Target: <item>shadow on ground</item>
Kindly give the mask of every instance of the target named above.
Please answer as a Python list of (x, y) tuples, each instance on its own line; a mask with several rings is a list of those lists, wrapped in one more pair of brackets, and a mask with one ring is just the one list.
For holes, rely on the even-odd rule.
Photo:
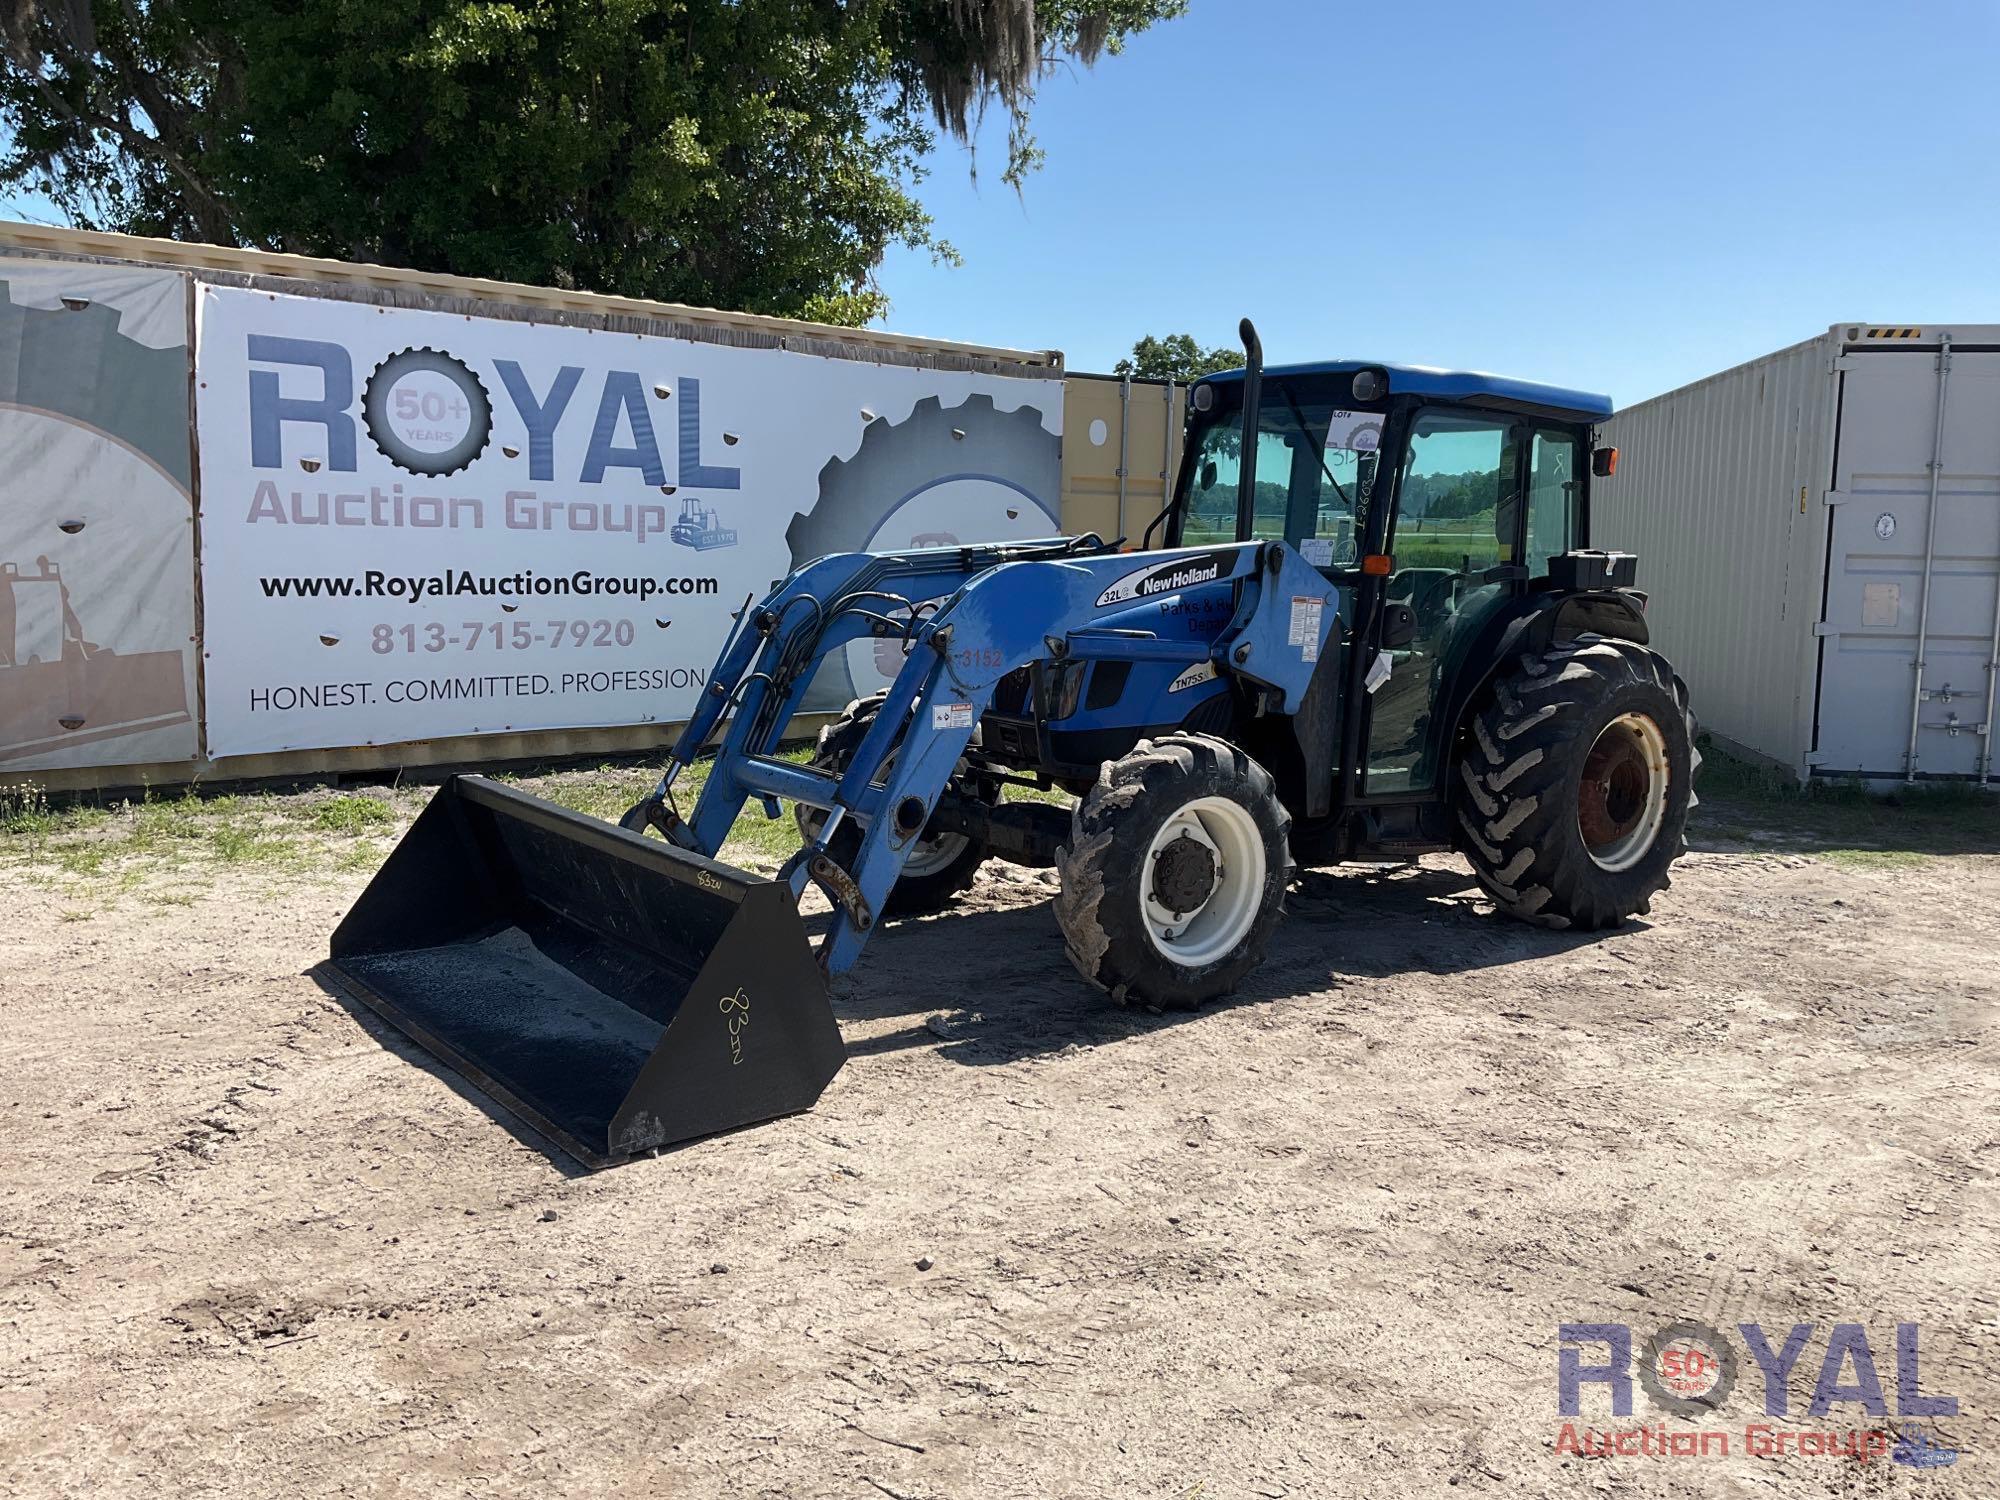
[[(988, 1066), (1126, 1039), (1193, 1021), (1221, 1010), (1341, 987), (1356, 980), (1412, 973), (1451, 975), (1566, 951), (1597, 941), (1599, 935), (1548, 931), (1499, 916), (1482, 900), (1466, 870), (1410, 865), (1384, 871), (1350, 867), (1339, 872), (1303, 871), (1263, 960), (1233, 995), (1195, 1011), (1154, 1012), (1119, 1007), (1081, 977), (1069, 962), (1047, 901), (1005, 909), (945, 914), (884, 929), (854, 977), (840, 981), (834, 1004), (843, 1021), (876, 1022), (910, 1016), (911, 1024), (850, 1043), (850, 1057), (864, 1057), (924, 1046), (965, 1065)], [(966, 973), (969, 955), (980, 955), (977, 973)]]
[[(1569, 951), (1604, 940), (1605, 935), (1547, 931), (1498, 915), (1480, 895), (1464, 865), (1433, 863), (1302, 872), (1264, 959), (1235, 994), (1198, 1011), (1157, 1013), (1118, 1007), (1070, 966), (1042, 883), (1018, 883), (1020, 902), (889, 924), (875, 936), (858, 971), (834, 981), (830, 1003), (849, 1035), (848, 1057), (858, 1061), (922, 1047), (966, 1066), (991, 1066), (1127, 1040), (1229, 1009), (1333, 990), (1357, 981), (1409, 974), (1456, 975)], [(1703, 851), (1801, 854), (1887, 866), (1938, 856), (2000, 853), (2000, 796), (1970, 790), (1914, 792), (1887, 799), (1848, 787), (1817, 787), (1803, 795), (1723, 756), (1711, 754), (1701, 782), (1703, 802), (1689, 828), (1690, 847)], [(316, 967), (310, 975), (365, 1031), (403, 1060), (437, 1077), (568, 1176), (585, 1169), (471, 1082), (396, 1031)], [(807, 922), (816, 935), (826, 918)]]
[[(834, 982), (831, 1006), (845, 1029), (874, 1032), (848, 1041), (851, 1062), (920, 1047), (967, 1066), (990, 1066), (1138, 1037), (1224, 1010), (1401, 973), (1453, 974), (1563, 951), (1594, 941), (1595, 935), (1551, 932), (1497, 916), (1479, 901), (1467, 871), (1410, 864), (1389, 869), (1350, 868), (1338, 874), (1303, 871), (1263, 961), (1234, 995), (1196, 1011), (1158, 1013), (1119, 1007), (1081, 978), (1068, 960), (1047, 899), (1007, 907), (956, 911), (888, 925), (876, 935), (860, 968)], [(365, 1032), (398, 1058), (438, 1079), (568, 1177), (587, 1172), (567, 1152), (361, 1003), (320, 964), (306, 972)], [(908, 1023), (876, 1031), (873, 1022)]]

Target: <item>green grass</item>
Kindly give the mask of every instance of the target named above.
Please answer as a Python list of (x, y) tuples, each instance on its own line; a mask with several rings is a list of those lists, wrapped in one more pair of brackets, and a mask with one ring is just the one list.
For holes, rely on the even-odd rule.
[[(0, 790), (0, 877), (12, 875), (86, 901), (104, 902), (135, 891), (151, 905), (188, 904), (191, 890), (225, 867), (251, 867), (304, 879), (351, 867), (349, 852), (365, 843), (351, 836), (364, 829), (395, 834), (423, 799), (411, 794), (403, 807), (378, 798), (309, 792), (204, 796), (190, 789), (102, 806), (79, 804), (57, 807), (36, 790), (18, 787)], [(365, 840), (371, 855), (379, 855), (382, 845)]]
[[(434, 792), (430, 785), (337, 792), (322, 789), (206, 795), (189, 788), (106, 806), (53, 804), (39, 787), (0, 788), (0, 885), (10, 878), (57, 890), (69, 904), (62, 919), (83, 922), (128, 893), (146, 907), (191, 905), (225, 870), (251, 868), (274, 877), (262, 888), (275, 894), (300, 883), (352, 880), (375, 871)], [(597, 767), (495, 777), (591, 817), (613, 821), (655, 786), (658, 765), (604, 763)], [(754, 801), (746, 807), (721, 851), (721, 859), (761, 873), (772, 873), (799, 845), (790, 805), (774, 820)], [(674, 795), (683, 814), (691, 811), (713, 764), (704, 758), (677, 779)], [(780, 753), (787, 760), (803, 764), (811, 752), (803, 745)]]
[(1697, 846), (1736, 847), (1810, 854), (1853, 869), (1886, 873), (1921, 867), (1933, 859), (1955, 855), (2000, 853), (2000, 795), (1963, 784), (1919, 785), (1879, 792), (1856, 782), (1814, 782), (1802, 788), (1773, 771), (1736, 758), (1704, 740), (1704, 762), (1696, 783), (1702, 801), (1689, 832)]
[[(156, 910), (194, 904), (225, 871), (256, 869), (267, 900), (302, 885), (355, 882), (377, 869), (432, 794), (431, 786), (202, 795), (190, 789), (103, 806), (55, 803), (37, 786), (0, 787), (0, 887), (13, 880), (57, 891), (64, 922), (85, 922), (127, 899)], [(1949, 856), (2000, 853), (2000, 796), (1962, 787), (1899, 789), (1888, 797), (1856, 785), (1817, 783), (1804, 790), (1707, 744), (1691, 840), (1700, 848), (1807, 854), (1850, 869), (1888, 876)], [(655, 785), (658, 765), (607, 763), (589, 768), (506, 775), (502, 779), (591, 817), (614, 820)], [(773, 821), (752, 801), (720, 851), (722, 859), (758, 873), (771, 874), (799, 845), (790, 806)], [(683, 813), (691, 812), (713, 763), (702, 759), (676, 781), (676, 800)], [(1065, 792), (1009, 787), (1007, 797), (1068, 804)], [(810, 753), (801, 746), (783, 754), (802, 763)]]
[[(521, 783), (523, 789), (586, 815), (615, 822), (628, 808), (651, 792), (660, 774), (657, 767), (606, 764), (589, 771), (565, 772)], [(752, 800), (739, 817), (719, 855), (725, 861), (761, 871), (773, 870), (800, 845), (790, 806), (782, 806), (779, 819), (767, 819), (760, 804)], [(702, 758), (686, 769), (674, 783), (674, 799), (683, 816), (691, 813), (712, 768), (712, 758)], [(800, 746), (781, 751), (778, 758), (800, 765), (810, 758), (810, 747)]]
[(395, 823), (396, 811), (387, 799), (370, 796), (339, 795), (313, 805), (307, 814), (313, 826), (324, 831), (345, 834), (356, 834), (373, 827)]

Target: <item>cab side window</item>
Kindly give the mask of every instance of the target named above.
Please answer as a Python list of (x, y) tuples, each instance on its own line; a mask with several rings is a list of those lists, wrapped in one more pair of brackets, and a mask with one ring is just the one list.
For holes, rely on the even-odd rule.
[(1395, 570), (1386, 583), (1386, 598), (1409, 607), (1415, 620), (1415, 635), (1405, 646), (1381, 651), (1378, 661), (1389, 674), (1368, 696), (1368, 754), (1364, 785), (1370, 796), (1426, 790), (1438, 782), (1440, 737), (1433, 722), (1437, 694), (1459, 652), (1476, 640), (1483, 625), (1507, 600), (1510, 582), (1487, 577), (1491, 570), (1513, 562), (1520, 517), (1519, 430), (1511, 417), (1428, 410), (1417, 415), (1403, 459), (1392, 547)]
[[(1241, 446), (1240, 430), (1220, 425), (1207, 433), (1190, 479), (1182, 538), (1183, 545), (1235, 542)], [(1258, 537), (1282, 536), (1292, 455), (1281, 433), (1266, 430), (1259, 433), (1255, 498), (1255, 532)]]
[(1512, 559), (1513, 465), (1509, 423), (1505, 419), (1428, 412), (1421, 415), (1412, 430), (1402, 480), (1393, 547), (1398, 570), (1435, 569), (1464, 576), (1480, 573)]
[(1537, 431), (1531, 443), (1526, 548), (1526, 561), (1531, 577), (1546, 577), (1551, 558), (1571, 549), (1577, 534), (1577, 497), (1580, 480), (1577, 470), (1578, 442), (1573, 434)]

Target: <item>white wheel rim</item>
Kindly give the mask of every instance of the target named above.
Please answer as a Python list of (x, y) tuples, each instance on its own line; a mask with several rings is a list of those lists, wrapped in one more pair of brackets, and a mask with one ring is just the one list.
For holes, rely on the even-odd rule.
[[(928, 876), (946, 868), (961, 855), (970, 843), (969, 835), (955, 833), (943, 833), (930, 838), (920, 838), (912, 844), (899, 878)], [(798, 820), (802, 836), (809, 840), (817, 837), (827, 815), (823, 809), (800, 807)]]
[(1578, 831), (1594, 864), (1607, 872), (1618, 873), (1633, 868), (1653, 849), (1665, 820), (1670, 769), (1665, 737), (1654, 719), (1641, 713), (1627, 713), (1615, 719), (1602, 730), (1586, 755), (1578, 796)]
[(919, 839), (912, 844), (900, 878), (928, 876), (946, 868), (963, 853), (970, 841), (967, 835), (955, 833), (945, 833), (926, 839)]
[[(1226, 797), (1204, 797), (1185, 804), (1168, 819), (1150, 841), (1141, 873), (1143, 914), (1150, 939), (1158, 951), (1177, 964), (1191, 968), (1206, 966), (1227, 957), (1247, 936), (1261, 907), (1266, 868), (1263, 840), (1253, 815), (1240, 804)], [(1191, 911), (1174, 912), (1158, 898), (1153, 868), (1165, 851), (1184, 836), (1207, 849), (1216, 863), (1214, 883), (1205, 900)]]
[[(925, 877), (945, 869), (963, 853), (971, 841), (967, 834), (943, 833), (929, 838), (920, 838), (912, 843), (898, 878)], [(827, 817), (827, 811), (799, 804), (796, 809), (802, 834), (808, 840), (816, 838)], [(893, 752), (884, 758), (883, 771), (885, 777), (894, 767), (896, 756)], [(962, 773), (966, 767), (962, 758), (957, 764), (954, 774)]]

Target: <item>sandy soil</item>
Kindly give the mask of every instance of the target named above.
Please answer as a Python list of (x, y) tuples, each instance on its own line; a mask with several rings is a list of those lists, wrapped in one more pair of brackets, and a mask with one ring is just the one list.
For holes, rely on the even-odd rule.
[[(1968, 855), (1878, 872), (1787, 853), (1695, 852), (1649, 922), (1592, 941), (1496, 919), (1451, 858), (1394, 873), (1307, 877), (1265, 967), (1237, 1002), (1185, 1018), (1121, 1014), (1074, 979), (1036, 875), (991, 867), (961, 914), (885, 930), (835, 1001), (852, 1060), (814, 1113), (586, 1176), (380, 1026), (329, 996), (308, 972), (362, 877), (269, 890), (254, 872), (223, 875), (189, 906), (120, 902), (87, 921), (62, 921), (63, 897), (20, 880), (0, 888), (0, 1207), (0, 1483), (17, 1495), (631, 1494), (690, 1496), (1388, 1496), (1446, 1494), (1990, 1495), (2000, 1491), (2000, 1256), (1995, 1191), (2000, 856)], [(1963, 1456), (1930, 1472), (1841, 1458), (1744, 1456), (1742, 1426), (1760, 1419), (1756, 1371), (1701, 1428), (1735, 1435), (1730, 1458), (1579, 1457), (1556, 1451), (1558, 1324), (1622, 1321), (1641, 1339), (1673, 1319), (1818, 1325), (1792, 1388), (1794, 1427), (1873, 1426), (1852, 1402), (1812, 1424), (1802, 1414), (1832, 1323), (1866, 1324), (1894, 1403), (1893, 1325), (1920, 1323), (1924, 1391), (1957, 1395), (1961, 1414), (1933, 1425)], [(1592, 1386), (1585, 1425), (1634, 1429), (1654, 1413), (1615, 1423)]]

